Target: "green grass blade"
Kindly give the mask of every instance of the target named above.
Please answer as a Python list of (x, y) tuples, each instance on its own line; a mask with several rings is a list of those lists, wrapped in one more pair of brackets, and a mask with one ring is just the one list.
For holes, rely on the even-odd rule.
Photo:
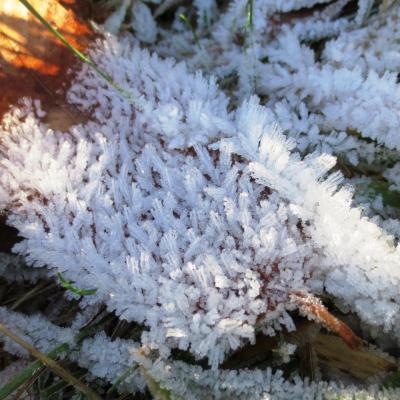
[(391, 183), (386, 181), (380, 180), (375, 180), (369, 185), (369, 189), (373, 190), (377, 194), (381, 194), (384, 204), (396, 208), (400, 208), (400, 192), (390, 189)]
[[(70, 386), (70, 384), (69, 383), (64, 381), (65, 380), (60, 380), (60, 381), (45, 389), (40, 391), (40, 399), (43, 400), (48, 399), (53, 397), (59, 393), (63, 390)], [(75, 376), (79, 379), (81, 377), (77, 376)]]
[(61, 286), (66, 289), (79, 296), (83, 296), (92, 295), (96, 293), (98, 289), (81, 289), (74, 285), (69, 281), (64, 278), (61, 273), (57, 273), (57, 277), (59, 278)]
[(247, 3), (246, 7), (247, 17), (247, 28), (251, 30), (253, 29), (253, 11), (254, 9), (253, 4), (253, 0), (248, 0)]
[(200, 46), (199, 38), (196, 31), (186, 15), (182, 13), (179, 16), (179, 17), (187, 26), (191, 31), (193, 36), (194, 41), (199, 48), (201, 49), (201, 44)]
[(394, 374), (385, 379), (382, 385), (382, 388), (389, 389), (395, 389), (400, 387), (400, 373), (398, 372)]
[[(44, 389), (40, 391), (40, 399), (43, 400), (50, 398), (54, 398), (54, 396), (71, 385), (67, 382), (63, 380), (61, 380)], [(78, 379), (82, 379), (85, 376), (86, 372), (82, 371), (78, 372), (80, 373), (76, 373), (72, 374)]]

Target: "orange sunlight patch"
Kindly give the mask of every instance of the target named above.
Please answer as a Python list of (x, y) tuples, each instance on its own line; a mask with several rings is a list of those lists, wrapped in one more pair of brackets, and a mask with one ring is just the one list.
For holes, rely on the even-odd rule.
[[(0, 99), (0, 118), (19, 98), (27, 96), (41, 99), (46, 109), (46, 104), (53, 104), (57, 99), (61, 99), (59, 92), (63, 85), (71, 79), (66, 76), (69, 70), (80, 63), (70, 51), (50, 32), (17, 0), (1, 0), (0, 5), (0, 85), (2, 89), (2, 95)], [(50, 23), (55, 27), (75, 46), (80, 50), (84, 50), (93, 38), (93, 33), (87, 23), (80, 19), (80, 15), (86, 12), (87, 6), (83, 0), (70, 0), (62, 5), (56, 0), (29, 0), (33, 7)]]

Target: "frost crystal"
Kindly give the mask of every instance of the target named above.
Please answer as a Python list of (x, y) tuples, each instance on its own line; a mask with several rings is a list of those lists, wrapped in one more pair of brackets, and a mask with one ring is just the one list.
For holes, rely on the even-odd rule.
[(84, 70), (69, 93), (70, 99), (83, 108), (93, 107), (93, 121), (71, 129), (68, 135), (50, 130), (36, 119), (31, 109), (17, 110), (6, 119), (1, 150), (5, 156), (1, 162), (1, 195), (3, 207), (10, 210), (8, 222), (20, 231), (25, 240), (14, 248), (25, 256), (30, 263), (59, 271), (82, 288), (97, 288), (96, 296), (86, 297), (83, 302), (104, 302), (122, 318), (143, 323), (150, 328), (142, 334), (142, 342), (168, 356), (170, 348), (188, 349), (199, 357), (207, 356), (214, 369), (222, 362), (226, 353), (254, 339), (255, 327), (272, 334), (283, 325), (290, 330), (295, 328), (286, 311), (297, 308), (292, 293), (318, 293), (323, 288), (343, 299), (368, 322), (391, 330), (397, 325), (399, 304), (397, 291), (399, 252), (379, 228), (362, 217), (359, 210), (349, 208), (351, 197), (346, 189), (336, 190), (340, 175), (323, 178), (335, 161), (329, 156), (310, 156), (302, 161), (289, 151), (294, 145), (279, 132), (272, 113), (258, 105), (256, 98), (246, 102), (233, 113), (228, 113), (226, 99), (211, 81), (186, 73), (184, 66), (161, 60), (123, 41), (120, 45), (110, 39), (97, 53), (97, 60), (123, 86), (141, 95), (142, 110), (135, 110), (89, 71)]
[[(348, 0), (255, 1), (250, 19), (248, 0), (234, 0), (222, 11), (217, 1), (194, 1), (191, 17), (197, 22), (195, 33), (182, 23), (178, 15), (190, 10), (180, 6), (170, 27), (158, 26), (155, 18), (172, 2), (156, 7), (148, 2), (118, 1), (104, 28), (117, 33), (127, 23), (135, 33), (99, 39), (91, 54), (96, 64), (132, 95), (136, 103), (129, 102), (85, 65), (68, 91), (68, 102), (90, 114), (90, 121), (71, 127), (68, 132), (54, 131), (42, 121), (44, 113), (36, 101), (25, 99), (4, 118), (0, 130), (0, 209), (24, 239), (13, 249), (40, 273), (26, 274), (18, 259), (0, 255), (0, 275), (9, 280), (37, 280), (45, 271), (51, 279), (58, 272), (81, 289), (97, 289), (93, 295), (81, 297), (80, 304), (85, 311), (96, 310), (104, 304), (120, 318), (143, 326), (140, 343), (109, 340), (103, 332), (87, 340), (73, 356), (96, 377), (112, 382), (132, 364), (139, 368), (126, 383), (132, 393), (143, 388), (147, 373), (168, 390), (184, 398), (235, 398), (278, 399), (311, 398), (322, 391), (330, 396), (363, 396), (366, 392), (333, 384), (285, 381), (279, 371), (223, 371), (219, 365), (235, 350), (255, 341), (257, 332), (272, 336), (296, 329), (293, 310), (337, 333), (340, 322), (331, 315), (328, 319), (319, 295), (329, 295), (342, 310), (354, 312), (373, 333), (384, 331), (392, 340), (400, 340), (400, 247), (399, 203), (392, 190), (399, 191), (400, 95), (397, 73), (400, 65), (398, 36), (399, 6), (378, 14), (372, 1), (360, 0), (353, 15), (347, 15)], [(32, 332), (25, 331), (21, 317), (1, 308), (0, 315), (42, 349), (65, 335), (65, 342), (71, 342), (80, 317), (69, 328), (47, 327), (43, 317), (30, 317)], [(189, 351), (197, 360), (207, 358), (211, 371), (173, 360), (171, 350)], [(280, 350), (285, 362), (295, 348), (288, 345)], [(338, 172), (329, 172), (335, 165), (337, 156), (347, 180)], [(398, 398), (372, 387), (369, 394)], [(140, 347), (150, 351), (148, 359), (137, 355)], [(300, 9), (307, 12), (303, 18), (294, 17)]]

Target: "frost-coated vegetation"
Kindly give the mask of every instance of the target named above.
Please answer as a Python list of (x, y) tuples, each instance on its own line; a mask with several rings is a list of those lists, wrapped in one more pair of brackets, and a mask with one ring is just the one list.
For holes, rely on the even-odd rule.
[[(354, 313), (371, 334), (383, 332), (396, 343), (400, 338), (400, 282), (399, 211), (400, 89), (397, 76), (400, 65), (400, 6), (360, 0), (354, 14), (344, 12), (349, 0), (319, 1), (238, 0), (223, 7), (213, 1), (195, 1), (190, 9), (170, 4), (176, 15), (172, 25), (158, 24), (156, 19), (169, 5), (124, 0), (104, 24), (105, 39), (97, 42), (91, 53), (96, 63), (133, 96), (130, 102), (87, 66), (80, 69), (68, 93), (68, 101), (91, 115), (89, 122), (71, 127), (68, 132), (51, 131), (42, 121), (45, 113), (36, 101), (27, 99), (5, 117), (0, 132), (0, 207), (23, 238), (13, 249), (32, 269), (23, 268), (21, 258), (1, 257), (0, 274), (8, 280), (37, 280), (46, 274), (52, 279), (58, 272), (81, 289), (95, 289), (95, 293), (81, 298), (82, 315), (104, 305), (121, 319), (143, 326), (139, 342), (120, 339), (112, 341), (103, 333), (84, 340), (80, 348), (68, 356), (96, 377), (112, 383), (128, 368), (138, 366), (120, 388), (133, 392), (144, 390), (150, 377), (173, 397), (187, 399), (234, 398), (261, 399), (362, 398), (399, 399), (400, 392), (379, 391), (379, 386), (359, 388), (341, 383), (303, 382), (296, 374), (286, 381), (279, 369), (225, 371), (220, 367), (232, 352), (254, 342), (257, 333), (278, 337), (282, 331), (296, 331), (293, 315), (298, 313), (337, 333), (341, 322), (325, 320), (321, 298), (328, 297), (342, 310)], [(82, 321), (76, 320), (69, 329), (55, 326), (42, 315), (26, 316), (0, 308), (1, 319), (44, 352), (61, 343), (72, 344)], [(205, 367), (173, 359), (174, 349), (188, 351), (197, 361), (206, 359)], [(283, 364), (296, 349), (288, 342), (281, 349)], [(181, 14), (192, 16), (193, 26), (189, 28)], [(7, 341), (6, 350), (19, 353), (19, 349)], [(295, 12), (304, 8), (301, 19)]]

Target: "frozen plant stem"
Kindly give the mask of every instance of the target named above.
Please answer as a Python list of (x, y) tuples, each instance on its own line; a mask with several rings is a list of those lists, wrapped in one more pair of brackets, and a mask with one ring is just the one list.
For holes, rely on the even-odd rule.
[(131, 93), (116, 82), (113, 79), (109, 74), (97, 66), (97, 64), (89, 57), (83, 53), (70, 43), (65, 37), (62, 33), (61, 33), (40, 15), (40, 13), (31, 5), (29, 1), (25, 0), (19, 0), (32, 14), (36, 18), (52, 33), (78, 58), (82, 61), (87, 64), (100, 76), (105, 80), (123, 96), (127, 100), (131, 102), (136, 103)]
[[(162, 388), (159, 383), (155, 380), (153, 378), (143, 366), (140, 367), (140, 368), (146, 382), (149, 391), (155, 400), (170, 400), (171, 398), (171, 393), (167, 390)], [(180, 398), (175, 396), (176, 400), (181, 400)]]
[[(101, 398), (91, 389), (85, 385), (63, 368), (56, 362), (51, 358), (38, 350), (20, 337), (10, 330), (4, 325), (0, 323), (0, 333), (10, 338), (26, 350), (42, 364), (51, 369), (53, 372), (72, 385), (78, 390), (88, 397), (88, 399), (95, 400), (101, 400)], [(7, 395), (0, 394), (0, 399), (5, 399)]]

